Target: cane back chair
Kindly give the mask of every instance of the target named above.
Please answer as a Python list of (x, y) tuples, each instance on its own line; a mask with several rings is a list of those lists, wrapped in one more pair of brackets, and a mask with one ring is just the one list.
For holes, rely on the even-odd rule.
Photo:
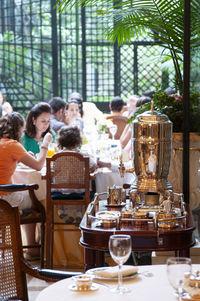
[[(127, 124), (127, 122), (128, 118), (124, 116), (118, 115), (110, 115), (112, 116), (107, 116), (106, 119), (108, 120), (112, 120), (110, 121), (114, 122), (112, 123), (117, 125), (117, 132), (114, 139), (119, 140), (125, 127)], [(112, 136), (108, 128), (109, 137), (112, 138)]]
[(27, 285), (26, 278), (26, 273), (34, 277), (44, 280), (54, 282), (60, 279), (67, 278), (75, 275), (82, 274), (79, 272), (71, 272), (55, 271), (44, 269), (39, 269), (35, 267), (31, 267), (26, 261), (23, 256), (22, 242), (21, 237), (19, 212), (17, 207), (12, 207), (8, 202), (1, 199), (0, 204), (0, 271), (0, 295), (4, 300), (16, 299), (24, 301), (28, 301)]
[[(28, 190), (34, 208), (29, 209), (24, 211), (20, 216), (20, 224), (22, 225), (35, 223), (33, 224), (40, 224), (40, 242), (39, 244), (27, 245), (23, 245), (24, 250), (25, 249), (34, 248), (40, 248), (40, 264), (42, 268), (44, 265), (44, 254), (45, 232), (45, 221), (46, 219), (45, 208), (37, 198), (34, 192), (34, 190), (36, 190), (40, 187), (36, 184), (12, 184), (8, 185), (0, 185), (0, 192), (8, 192), (23, 191)], [(4, 195), (0, 195), (0, 199), (2, 199)]]
[[(89, 157), (77, 152), (69, 151), (61, 151), (50, 158), (46, 157), (46, 166), (47, 170), (46, 177), (46, 190), (47, 194), (46, 201), (46, 218), (46, 265), (49, 269), (53, 267), (53, 253), (54, 231), (79, 231), (79, 227), (68, 225), (63, 222), (58, 221), (58, 222), (55, 221), (55, 217), (57, 210), (56, 205), (76, 205), (77, 207), (82, 209), (82, 213), (84, 213), (89, 203), (90, 199), (90, 184), (89, 161)], [(80, 189), (84, 191), (84, 196), (77, 199), (63, 199), (52, 197), (52, 191), (58, 190), (61, 189)], [(62, 225), (62, 228), (59, 228), (59, 225)], [(64, 228), (63, 225), (66, 225)]]

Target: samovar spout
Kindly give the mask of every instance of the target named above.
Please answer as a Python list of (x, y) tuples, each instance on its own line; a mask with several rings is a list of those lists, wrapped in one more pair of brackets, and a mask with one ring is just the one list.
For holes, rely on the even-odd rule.
[(119, 171), (122, 178), (124, 178), (125, 173), (132, 173), (136, 170), (134, 168), (126, 169), (124, 165), (122, 155), (120, 157)]

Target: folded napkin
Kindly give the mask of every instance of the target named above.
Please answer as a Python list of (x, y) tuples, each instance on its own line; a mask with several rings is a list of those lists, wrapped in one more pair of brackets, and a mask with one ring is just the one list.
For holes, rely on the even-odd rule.
[[(98, 269), (94, 271), (94, 274), (99, 277), (108, 278), (117, 278), (118, 276), (119, 267), (118, 266), (114, 266), (112, 267), (108, 267), (104, 269)], [(122, 267), (122, 273), (123, 277), (130, 276), (137, 273), (138, 271), (138, 267), (134, 266), (124, 265)]]

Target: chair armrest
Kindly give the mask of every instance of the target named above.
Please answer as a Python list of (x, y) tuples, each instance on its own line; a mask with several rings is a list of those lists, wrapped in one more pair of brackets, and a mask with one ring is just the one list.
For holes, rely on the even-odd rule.
[(0, 191), (9, 192), (19, 191), (30, 190), (36, 190), (40, 187), (36, 184), (7, 184), (5, 185), (0, 185)]
[(36, 278), (50, 282), (55, 282), (62, 279), (69, 278), (73, 276), (84, 274), (81, 272), (66, 271), (47, 269), (40, 269), (36, 267), (34, 267), (28, 262), (22, 258), (21, 261), (22, 266), (22, 270), (26, 273)]
[(37, 198), (34, 191), (38, 189), (39, 187), (39, 185), (37, 184), (9, 184), (5, 185), (0, 185), (0, 192), (9, 192), (24, 191), (28, 190), (29, 192), (30, 197), (33, 203), (34, 207), (38, 209), (43, 215), (44, 221), (45, 219), (45, 211), (44, 207)]
[(52, 279), (59, 280), (72, 277), (73, 276), (81, 275), (83, 273), (81, 272), (64, 271), (63, 271), (47, 269), (38, 269), (38, 273), (41, 277), (42, 276)]

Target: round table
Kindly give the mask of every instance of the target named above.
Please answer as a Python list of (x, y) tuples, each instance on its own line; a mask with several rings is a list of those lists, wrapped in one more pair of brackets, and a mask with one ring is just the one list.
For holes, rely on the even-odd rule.
[[(109, 288), (114, 285), (117, 285), (117, 282), (110, 281), (102, 282), (98, 285), (98, 289), (94, 291), (78, 292), (76, 291), (72, 291), (68, 288), (75, 282), (71, 278), (65, 279), (57, 282), (49, 286), (39, 293), (38, 298), (37, 296), (36, 301), (64, 301), (69, 300), (71, 301), (76, 300), (87, 301), (91, 300), (100, 301), (104, 300), (117, 301), (121, 301), (123, 297), (126, 301), (130, 301), (134, 300), (139, 301), (148, 301), (146, 300), (155, 301), (175, 301), (176, 299), (173, 289), (168, 282), (166, 270), (166, 265), (155, 265), (151, 266), (139, 266), (138, 270), (141, 274), (136, 278), (124, 281), (123, 284), (131, 288), (131, 292), (126, 294), (122, 297), (121, 295), (115, 294), (110, 292)], [(193, 270), (200, 270), (200, 265), (193, 265)], [(145, 276), (145, 270), (152, 273), (151, 277)]]

